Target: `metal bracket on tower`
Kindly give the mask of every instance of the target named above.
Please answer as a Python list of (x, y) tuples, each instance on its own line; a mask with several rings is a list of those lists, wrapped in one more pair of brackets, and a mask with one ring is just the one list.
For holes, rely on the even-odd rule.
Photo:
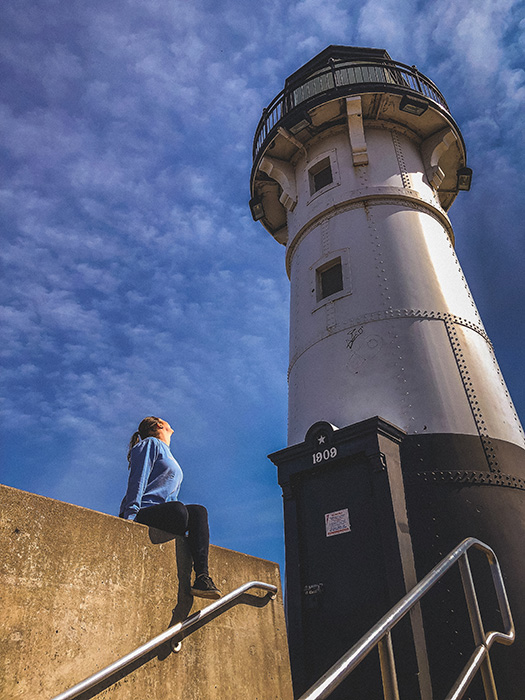
[(368, 156), (362, 117), (362, 105), (360, 96), (356, 96), (346, 98), (346, 104), (349, 134), (353, 163), (354, 167), (368, 164)]
[(282, 127), (279, 127), (277, 131), (279, 135), (286, 139), (291, 143), (299, 150), (303, 153), (306, 158), (309, 157), (305, 146), (288, 131)]
[(263, 156), (259, 166), (260, 170), (264, 171), (267, 175), (278, 182), (282, 189), (282, 193), (279, 200), (288, 211), (293, 211), (297, 202), (297, 197), (295, 177), (295, 172), (293, 167), (290, 163), (267, 156)]
[(428, 138), (422, 145), (421, 149), (427, 177), (430, 183), (435, 189), (439, 188), (445, 176), (445, 174), (439, 164), (439, 162), (444, 153), (456, 142), (456, 137), (450, 129), (445, 129)]

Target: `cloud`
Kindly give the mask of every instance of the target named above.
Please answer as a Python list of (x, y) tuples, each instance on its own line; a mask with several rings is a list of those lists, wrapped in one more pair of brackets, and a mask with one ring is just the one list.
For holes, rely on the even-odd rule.
[[(119, 0), (52, 4), (38, 0), (9, 1), (5, 6), (0, 48), (6, 79), (0, 102), (3, 137), (1, 211), (4, 240), (0, 248), (2, 340), (0, 348), (4, 369), (3, 425), (16, 440), (4, 446), (10, 484), (108, 512), (116, 512), (126, 482), (125, 451), (130, 434), (144, 415), (161, 413), (177, 425), (175, 450), (185, 469), (185, 497), (210, 503), (220, 544), (264, 550), (267, 556), (281, 537), (279, 488), (265, 454), (285, 445), (288, 324), (288, 282), (284, 270), (284, 251), (250, 216), (247, 206), (252, 137), (263, 107), (283, 88), (285, 78), (330, 43), (385, 47), (395, 59), (415, 64), (442, 88), (463, 131), (475, 177), (472, 191), (458, 199), (452, 210), (460, 254), (492, 324), (494, 298), (517, 314), (522, 271), (508, 262), (521, 259), (523, 137), (520, 126), (524, 92), (523, 47), (516, 2), (444, 3), (381, 0), (354, 5), (306, 0), (289, 4), (276, 0), (259, 3)], [(505, 342), (505, 357), (514, 355), (512, 335), (496, 325)], [(238, 521), (247, 524), (239, 536)]]
[(418, 18), (413, 1), (400, 3), (393, 0), (385, 0), (381, 3), (368, 0), (361, 7), (358, 19), (358, 29), (361, 45), (377, 48), (385, 48), (394, 59), (403, 61), (406, 46), (414, 32)]
[(321, 34), (329, 34), (336, 39), (343, 40), (348, 30), (348, 11), (336, 1), (327, 4), (324, 0), (302, 0), (295, 5), (293, 12), (299, 21), (304, 19), (309, 20), (310, 24), (315, 26), (317, 31)]

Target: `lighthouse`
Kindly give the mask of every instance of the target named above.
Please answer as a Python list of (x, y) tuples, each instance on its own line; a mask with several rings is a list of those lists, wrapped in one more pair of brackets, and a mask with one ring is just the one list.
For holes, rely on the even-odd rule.
[[(525, 528), (525, 441), (521, 425), (454, 249), (454, 234), (447, 212), (459, 192), (470, 188), (472, 173), (467, 165), (465, 144), (443, 95), (417, 68), (393, 61), (385, 50), (331, 45), (285, 80), (284, 90), (264, 109), (254, 140), (250, 207), (253, 215), (285, 249), (285, 263), (291, 286), (290, 327), (288, 446), (273, 454), (284, 499), (288, 628), (294, 680), (298, 694), (308, 687), (420, 579), (466, 536), (478, 537), (494, 549), (503, 568), (518, 636), (514, 646), (497, 650), (490, 656), (497, 688), (506, 700), (523, 696), (525, 646), (525, 580), (521, 574)], [(450, 578), (412, 616), (409, 624), (399, 631), (398, 673), (409, 697), (444, 697), (474, 647), (458, 581)], [(382, 696), (370, 679), (374, 671), (372, 659), (340, 692), (342, 697), (353, 689), (371, 699)], [(482, 563), (474, 563), (474, 573), (481, 582), (480, 606), (490, 628), (499, 622)]]

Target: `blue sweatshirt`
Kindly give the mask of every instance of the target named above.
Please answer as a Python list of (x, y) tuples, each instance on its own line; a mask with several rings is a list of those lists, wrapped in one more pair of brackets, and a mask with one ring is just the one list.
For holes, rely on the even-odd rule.
[(155, 437), (149, 437), (136, 444), (131, 451), (130, 460), (130, 470), (127, 491), (120, 507), (120, 517), (127, 519), (134, 520), (140, 509), (159, 504), (168, 501), (176, 501), (178, 496), (183, 477), (183, 473), (179, 464), (172, 455), (168, 445)]

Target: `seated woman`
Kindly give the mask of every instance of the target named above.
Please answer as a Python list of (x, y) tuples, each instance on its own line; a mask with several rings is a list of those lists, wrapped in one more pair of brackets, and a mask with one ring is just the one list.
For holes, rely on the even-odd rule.
[(142, 420), (130, 441), (128, 453), (129, 471), (130, 469), (127, 491), (120, 508), (120, 517), (158, 528), (176, 535), (186, 535), (192, 556), (195, 578), (191, 591), (194, 596), (217, 599), (221, 594), (209, 575), (208, 566), (209, 534), (207, 509), (200, 505), (185, 505), (177, 500), (183, 476), (182, 470), (172, 454), (169, 447), (173, 430), (168, 422), (150, 415)]

